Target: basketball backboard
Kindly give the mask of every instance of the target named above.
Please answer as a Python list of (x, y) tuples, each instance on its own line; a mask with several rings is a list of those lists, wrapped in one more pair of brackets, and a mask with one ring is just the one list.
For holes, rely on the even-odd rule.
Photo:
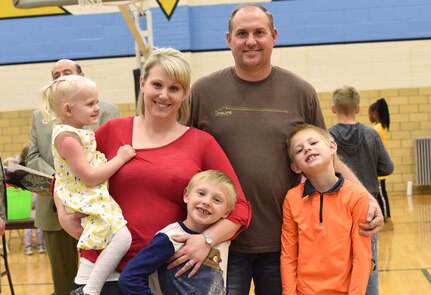
[[(79, 0), (13, 0), (14, 6), (18, 8), (33, 8), (51, 6), (61, 6), (74, 5), (78, 5)], [(102, 2), (119, 2), (121, 1), (111, 0), (102, 0)]]
[[(13, 3), (16, 8), (23, 9), (33, 8), (50, 7), (61, 7), (73, 15), (88, 14), (94, 14), (105, 13), (118, 12), (118, 6), (116, 5), (137, 2), (140, 0), (125, 0), (121, 1), (115, 0), (53, 0), (13, 0)], [(94, 3), (91, 6), (90, 3)]]

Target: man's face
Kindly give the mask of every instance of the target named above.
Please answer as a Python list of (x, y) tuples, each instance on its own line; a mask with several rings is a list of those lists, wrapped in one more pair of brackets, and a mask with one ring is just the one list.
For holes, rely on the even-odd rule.
[(59, 60), (54, 66), (52, 70), (52, 76), (53, 80), (57, 79), (60, 77), (70, 75), (80, 75), (78, 74), (76, 65), (73, 61), (69, 60)]
[(243, 70), (248, 70), (265, 69), (270, 66), (272, 50), (275, 44), (277, 35), (277, 30), (271, 31), (267, 15), (259, 9), (254, 7), (248, 7), (238, 11), (232, 20), (232, 32), (227, 34), (226, 39), (234, 58), (236, 67), (238, 67)]

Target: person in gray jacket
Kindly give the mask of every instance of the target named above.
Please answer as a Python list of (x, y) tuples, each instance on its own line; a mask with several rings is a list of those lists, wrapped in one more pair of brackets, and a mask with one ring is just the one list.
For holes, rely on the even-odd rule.
[[(44, 233), (44, 240), (51, 267), (52, 279), (53, 279), (55, 295), (68, 295), (74, 288), (74, 279), (76, 275), (78, 267), (78, 252), (76, 247), (77, 241), (62, 229), (57, 214), (55, 204), (50, 192), (40, 192), (36, 200), (35, 226), (42, 229)], [(53, 176), (55, 172), (51, 147), (52, 127), (52, 123), (48, 124), (42, 124), (42, 115), (40, 110), (35, 110), (32, 115), (32, 123), (28, 155), (25, 160), (26, 166)], [(56, 62), (52, 70), (52, 79), (54, 80), (62, 76), (71, 75), (79, 75), (84, 76), (80, 66), (74, 61), (67, 59), (63, 59)], [(97, 125), (90, 126), (93, 130), (103, 123), (112, 118), (119, 117), (119, 110), (117, 106), (107, 102), (99, 101), (100, 110), (100, 114)]]
[[(337, 154), (346, 165), (354, 172), (361, 182), (370, 193), (377, 198), (379, 190), (378, 176), (385, 176), (391, 174), (394, 168), (393, 163), (384, 146), (379, 135), (374, 129), (356, 121), (356, 115), (360, 110), (360, 94), (358, 90), (351, 86), (345, 86), (335, 90), (332, 97), (332, 112), (336, 114), (339, 123), (329, 129), (331, 135), (337, 144)], [(366, 295), (378, 295), (377, 250), (377, 235), (372, 237), (373, 268), (369, 280)]]

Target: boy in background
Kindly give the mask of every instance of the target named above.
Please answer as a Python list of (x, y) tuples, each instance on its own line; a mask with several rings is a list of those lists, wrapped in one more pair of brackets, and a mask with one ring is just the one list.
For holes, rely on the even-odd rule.
[[(201, 267), (198, 273), (191, 277), (185, 276), (176, 277), (175, 273), (182, 268), (183, 264), (167, 271), (168, 259), (184, 244), (174, 241), (171, 237), (187, 234), (204, 234), (207, 243), (211, 244), (210, 238), (203, 233), (207, 228), (221, 219), (227, 217), (229, 213), (234, 207), (236, 200), (236, 190), (234, 184), (224, 173), (214, 170), (208, 170), (196, 174), (191, 179), (184, 193), (184, 201), (187, 206), (187, 218), (183, 221), (176, 222), (167, 226), (156, 234), (147, 247), (143, 248), (134, 258), (130, 260), (121, 274), (119, 282), (123, 294), (159, 294), (225, 294), (228, 249), (230, 242), (224, 242), (217, 245), (211, 245), (211, 251)], [(150, 278), (153, 273), (157, 274), (159, 283), (154, 277)], [(193, 266), (195, 262), (189, 260), (186, 264)], [(159, 284), (161, 290), (157, 288)]]
[(292, 170), (298, 174), (302, 173), (308, 180), (288, 191), (283, 204), (283, 219), (281, 239), (282, 243), (281, 259), (282, 295), (293, 294), (348, 294), (363, 295), (366, 291), (371, 265), (371, 255), (370, 238), (359, 235), (359, 224), (365, 222), (368, 205), (368, 194), (366, 190), (344, 178), (341, 174), (335, 172), (337, 145), (327, 130), (309, 124), (302, 124), (295, 127), (289, 135), (287, 141)]
[[(330, 134), (331, 134), (338, 146), (337, 152), (342, 161), (353, 171), (371, 195), (377, 198), (379, 190), (378, 176), (385, 176), (391, 174), (394, 168), (393, 164), (383, 144), (379, 135), (374, 129), (356, 121), (356, 116), (360, 111), (360, 94), (358, 90), (351, 86), (345, 86), (335, 90), (332, 97), (332, 111), (337, 117), (339, 123), (329, 129)], [(370, 277), (366, 295), (378, 295), (378, 289), (377, 252), (377, 235), (372, 237), (373, 262), (377, 265)]]

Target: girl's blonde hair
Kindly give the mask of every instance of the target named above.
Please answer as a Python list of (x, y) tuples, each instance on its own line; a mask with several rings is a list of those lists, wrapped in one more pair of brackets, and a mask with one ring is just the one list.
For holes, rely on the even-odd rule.
[[(189, 92), (191, 80), (191, 69), (189, 64), (185, 59), (181, 52), (173, 48), (160, 48), (153, 51), (152, 52), (144, 64), (144, 73), (142, 77), (145, 81), (147, 79), (152, 68), (157, 65), (161, 65), (166, 72), (169, 78), (177, 82), (182, 86), (186, 93)], [(177, 114), (177, 121), (183, 124), (187, 124), (190, 116), (190, 105), (189, 98), (186, 98), (181, 104), (180, 108)], [(144, 116), (145, 110), (145, 106), (143, 97), (144, 95), (142, 92), (138, 99), (137, 110), (138, 115)]]
[(61, 117), (62, 113), (61, 111), (64, 104), (68, 103), (72, 104), (76, 102), (77, 97), (84, 87), (91, 85), (91, 86), (96, 87), (95, 83), (89, 79), (85, 77), (77, 75), (69, 75), (67, 76), (63, 76), (53, 81), (42, 89), (42, 103), (41, 110), (43, 118), (43, 123), (46, 124), (50, 123), (53, 119)]
[(237, 197), (236, 187), (230, 178), (224, 173), (220, 171), (216, 170), (207, 170), (198, 173), (193, 176), (189, 182), (186, 188), (186, 192), (188, 192), (198, 183), (203, 180), (210, 181), (208, 182), (213, 182), (222, 187), (226, 191), (227, 195), (227, 211), (229, 212), (234, 209)]

